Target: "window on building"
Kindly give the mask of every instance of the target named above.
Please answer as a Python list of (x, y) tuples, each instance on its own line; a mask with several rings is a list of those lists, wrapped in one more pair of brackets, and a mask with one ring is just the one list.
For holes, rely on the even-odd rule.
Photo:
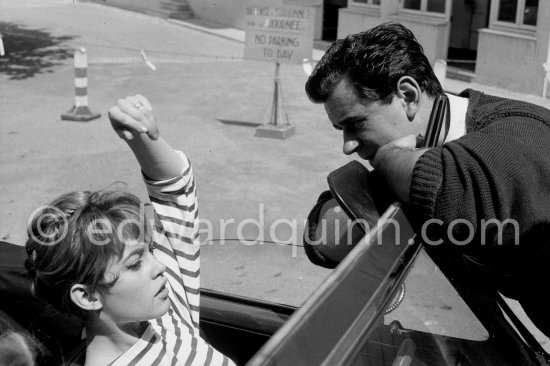
[(526, 26), (536, 26), (537, 23), (538, 7), (539, 0), (498, 0), (496, 3), (496, 21), (504, 25), (511, 25), (519, 27)]
[(405, 9), (416, 10), (421, 10), (421, 0), (405, 0), (403, 6)]
[(427, 11), (430, 12), (445, 13), (445, 6), (446, 0), (428, 0), (427, 3)]
[(448, 0), (403, 0), (403, 10), (409, 10), (423, 12), (445, 14), (447, 7)]
[(538, 8), (538, 0), (526, 0), (525, 7), (523, 11), (523, 24), (536, 26), (537, 22)]
[(515, 22), (517, 9), (517, 0), (501, 0), (499, 6), (498, 14), (498, 18), (496, 18), (500, 21), (507, 22)]
[(353, 3), (364, 4), (369, 5), (380, 6), (380, 4), (381, 0), (354, 0), (352, 1)]

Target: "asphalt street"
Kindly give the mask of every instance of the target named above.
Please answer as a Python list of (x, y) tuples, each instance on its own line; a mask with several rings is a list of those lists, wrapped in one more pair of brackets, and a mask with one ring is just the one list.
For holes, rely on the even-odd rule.
[[(35, 50), (19, 57), (17, 65), (9, 67), (4, 64), (0, 73), (1, 124), (0, 239), (23, 245), (26, 235), (26, 221), (34, 209), (66, 191), (104, 188), (115, 182), (125, 182), (129, 190), (145, 198), (139, 171), (129, 149), (111, 130), (106, 113), (119, 97), (140, 93), (150, 98), (159, 121), (161, 134), (176, 148), (185, 151), (193, 163), (198, 184), (200, 215), (212, 225), (211, 235), (203, 235), (202, 240), (214, 239), (203, 246), (202, 283), (207, 287), (283, 303), (300, 304), (328, 272), (310, 264), (300, 246), (304, 220), (320, 192), (327, 188), (326, 174), (348, 160), (341, 153), (340, 135), (330, 127), (322, 106), (310, 104), (302, 90), (306, 77), (300, 65), (282, 65), (281, 76), (286, 107), (291, 123), (296, 125), (296, 135), (285, 140), (254, 137), (255, 129), (245, 123), (262, 123), (271, 104), (274, 64), (242, 60), (243, 47), (241, 43), (179, 26), (163, 20), (98, 4), (56, 0), (30, 0), (14, 2), (1, 0), (0, 16), (7, 54), (10, 50), (7, 37), (15, 37), (32, 43)], [(64, 121), (59, 117), (74, 105), (74, 75), (72, 49), (85, 46), (88, 56), (88, 97), (91, 110), (102, 114), (102, 118), (85, 123)], [(244, 246), (233, 241), (221, 242), (215, 239), (242, 237), (256, 239), (261, 232), (264, 240), (294, 245), (254, 244)], [(143, 62), (141, 49), (156, 67), (154, 71)], [(224, 124), (220, 120), (246, 122), (240, 125)], [(34, 70), (23, 65), (36, 65), (39, 58), (41, 67)]]
[[(281, 65), (281, 78), (284, 99), (290, 122), (296, 126), (296, 135), (284, 140), (255, 137), (253, 124), (262, 123), (271, 105), (275, 65), (268, 63), (243, 60), (243, 43), (164, 20), (95, 3), (66, 0), (0, 0), (0, 29), (6, 45), (6, 57), (13, 57), (12, 62), (0, 59), (0, 239), (22, 245), (26, 237), (26, 221), (33, 210), (61, 194), (73, 190), (99, 189), (124, 181), (127, 188), (146, 199), (139, 170), (130, 151), (112, 131), (105, 114), (118, 98), (138, 93), (150, 98), (159, 122), (161, 134), (176, 148), (186, 152), (193, 164), (198, 186), (200, 215), (211, 230), (203, 235), (201, 279), (203, 287), (286, 304), (300, 305), (330, 272), (310, 264), (301, 247), (304, 220), (319, 194), (327, 188), (326, 175), (351, 159), (341, 153), (341, 134), (332, 128), (322, 106), (309, 103), (303, 89), (306, 76), (301, 65)], [(91, 110), (102, 114), (101, 118), (86, 123), (65, 121), (59, 117), (74, 105), (74, 72), (72, 54), (75, 47), (85, 47), (88, 55), (88, 97)], [(428, 311), (439, 319), (448, 318), (446, 302), (453, 296), (452, 289), (440, 287), (441, 296)], [(409, 300), (420, 300), (437, 285), (423, 283)], [(11, 54), (9, 38), (25, 43), (26, 52)], [(248, 245), (231, 240), (237, 237), (253, 239)], [(458, 332), (469, 324), (454, 324)], [(268, 242), (260, 245), (252, 241), (259, 238)], [(145, 64), (143, 54), (157, 69)]]

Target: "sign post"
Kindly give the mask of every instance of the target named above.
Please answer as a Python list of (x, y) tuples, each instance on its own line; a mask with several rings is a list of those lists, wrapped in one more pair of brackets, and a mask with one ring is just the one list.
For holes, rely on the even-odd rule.
[(295, 133), (295, 126), (289, 122), (285, 109), (281, 85), (280, 70), (280, 64), (302, 64), (303, 59), (311, 58), (313, 43), (313, 31), (314, 9), (309, 7), (285, 5), (281, 2), (267, 2), (251, 1), (246, 8), (246, 37), (244, 58), (248, 59), (275, 62), (275, 71), (272, 104), (263, 125), (256, 127), (256, 136), (285, 139)]
[[(272, 107), (266, 122), (272, 125), (280, 127), (283, 126), (290, 125), (288, 121), (288, 117), (284, 108), (284, 102), (282, 99), (282, 91), (280, 82), (279, 77), (280, 63), (276, 62), (275, 74), (274, 81), (274, 89)], [(278, 120), (283, 119), (282, 123)]]

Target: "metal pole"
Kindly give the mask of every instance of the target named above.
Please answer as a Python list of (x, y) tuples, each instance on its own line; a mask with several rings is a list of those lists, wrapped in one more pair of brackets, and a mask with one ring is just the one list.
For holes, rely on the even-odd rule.
[(269, 137), (283, 139), (287, 138), (295, 133), (295, 126), (290, 124), (288, 120), (288, 116), (285, 110), (285, 106), (280, 77), (280, 62), (277, 60), (275, 65), (274, 86), (271, 110), (265, 115), (264, 124), (256, 128), (256, 136), (263, 137)]
[(271, 122), (274, 126), (278, 126), (278, 104), (279, 94), (278, 96), (279, 88), (279, 77), (280, 63), (277, 61), (276, 63), (274, 81), (274, 93), (272, 111), (272, 118)]

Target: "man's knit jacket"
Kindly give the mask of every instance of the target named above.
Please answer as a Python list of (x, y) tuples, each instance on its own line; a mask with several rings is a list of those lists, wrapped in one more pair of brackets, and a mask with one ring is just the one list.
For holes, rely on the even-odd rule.
[[(466, 119), (467, 133), (463, 137), (427, 151), (416, 163), (413, 173), (410, 195), (410, 206), (424, 220), (432, 218), (432, 226), (441, 225), (440, 233), (446, 233), (451, 226), (451, 235), (465, 253), (495, 270), (503, 280), (499, 288), (517, 299), (532, 295), (536, 283), (550, 279), (550, 110), (523, 102), (491, 96), (472, 90), (466, 90), (460, 96), (470, 98)], [(501, 224), (500, 229), (495, 220)]]

